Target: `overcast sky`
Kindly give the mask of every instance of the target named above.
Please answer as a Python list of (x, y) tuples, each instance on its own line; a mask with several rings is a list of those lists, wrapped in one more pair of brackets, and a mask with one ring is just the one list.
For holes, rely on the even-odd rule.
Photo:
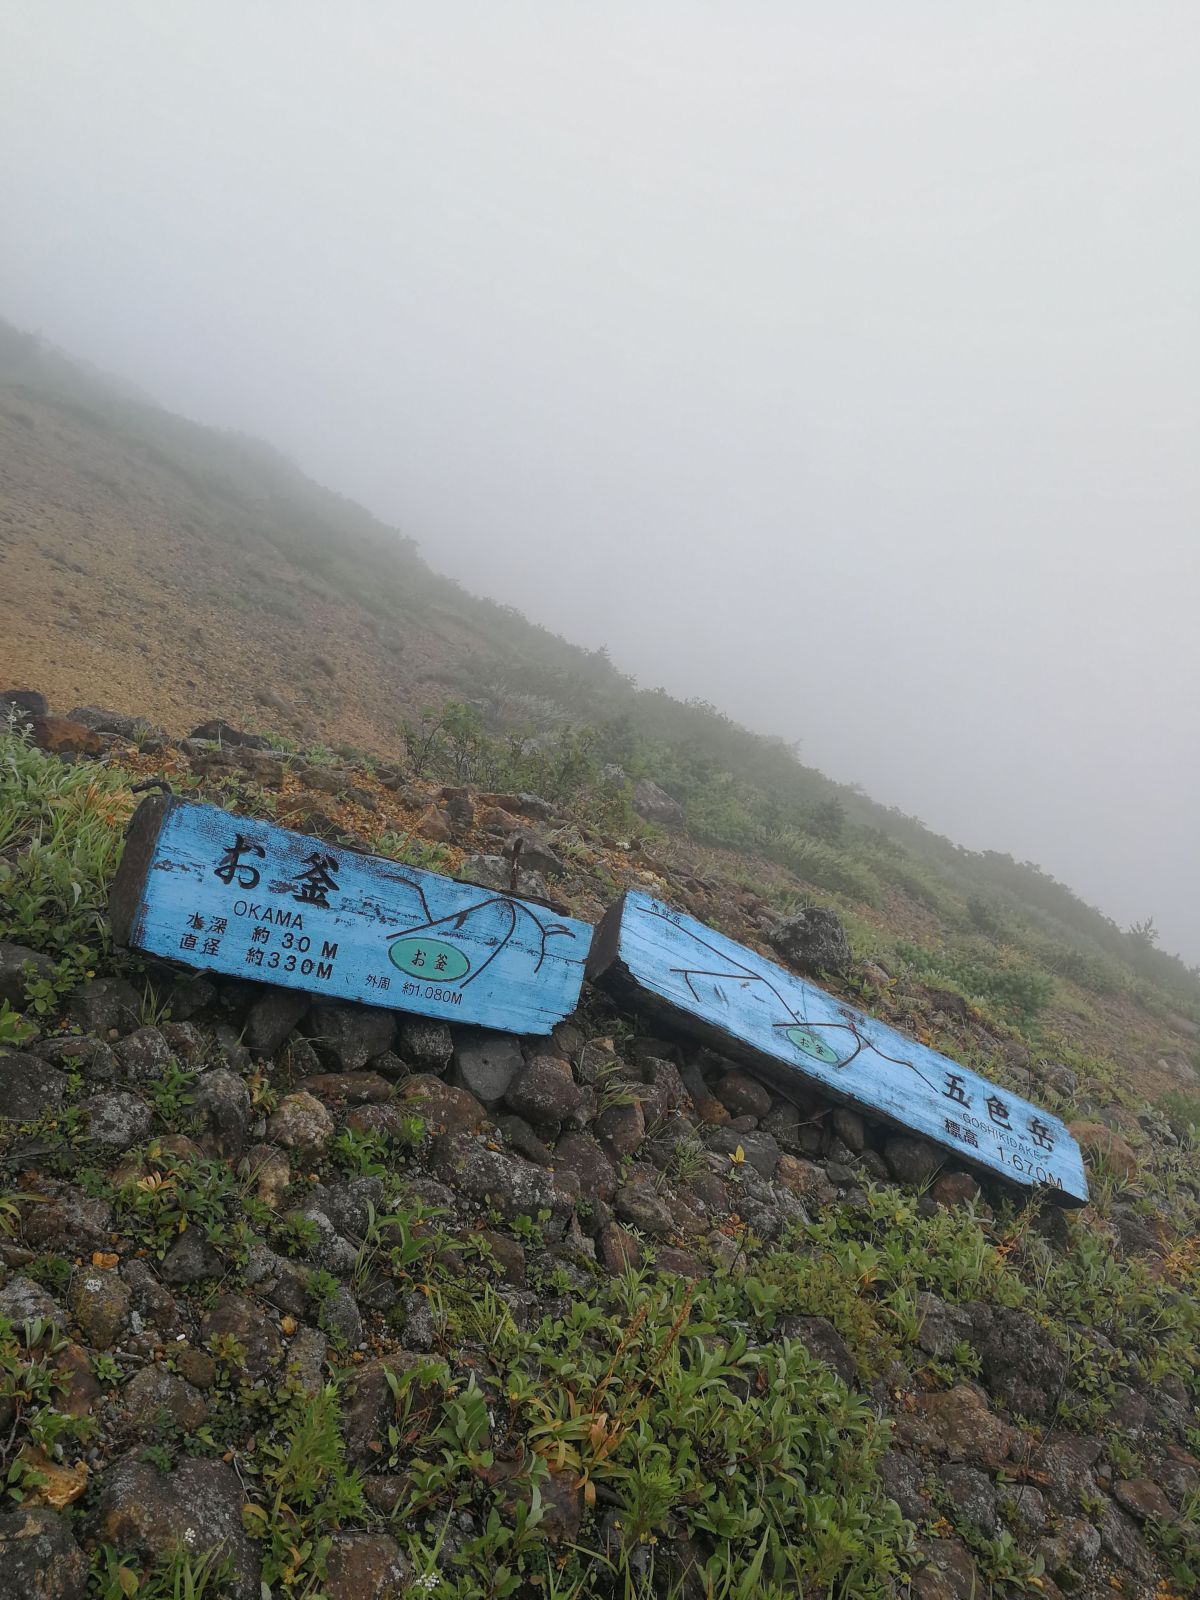
[(643, 683), (710, 699), (758, 728), (801, 740), (805, 759), (967, 842), (1034, 858), (1124, 922), (1154, 913), (1168, 945), (1200, 960), (1200, 730), (1200, 6), (1136, 0), (760, 3), (404, 3), (400, 0), (0, 0), (0, 313), (139, 383), (174, 409), (269, 437), (318, 477), (400, 524), (438, 567), (589, 646), (603, 643)]

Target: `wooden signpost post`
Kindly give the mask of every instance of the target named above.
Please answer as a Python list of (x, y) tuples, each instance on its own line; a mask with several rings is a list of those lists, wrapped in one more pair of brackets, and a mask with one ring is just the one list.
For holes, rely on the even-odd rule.
[(986, 1168), (1016, 1184), (1045, 1190), (1067, 1205), (1086, 1204), (1088, 1192), (1079, 1146), (1059, 1119), (835, 998), (694, 919), (640, 893), (630, 892), (604, 916), (593, 941), (588, 975), (645, 1010), (776, 1077), (798, 1076), (838, 1100), (928, 1139), (967, 1163)]
[(588, 924), (560, 916), (537, 903), (354, 852), (211, 806), (156, 796), (143, 802), (134, 817), (108, 909), (116, 938), (129, 946), (208, 971), (312, 992), (317, 997), (348, 1000), (522, 1034), (546, 1034), (577, 1005), (592, 931)]

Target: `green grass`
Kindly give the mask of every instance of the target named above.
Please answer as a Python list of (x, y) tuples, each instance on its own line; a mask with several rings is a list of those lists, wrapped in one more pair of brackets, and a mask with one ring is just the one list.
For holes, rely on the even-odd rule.
[(61, 983), (30, 987), (31, 1000), (51, 1002), (61, 988), (111, 954), (111, 936), (104, 916), (107, 893), (123, 849), (123, 828), (134, 806), (126, 774), (88, 762), (71, 767), (35, 748), (17, 734), (0, 733), (0, 937), (44, 953), (61, 965)]

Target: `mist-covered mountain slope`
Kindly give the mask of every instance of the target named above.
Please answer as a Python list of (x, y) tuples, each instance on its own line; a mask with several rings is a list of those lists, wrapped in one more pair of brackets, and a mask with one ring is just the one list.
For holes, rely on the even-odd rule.
[[(11, 331), (0, 342), (0, 713), (0, 1423), (0, 1594), (274, 1596), (756, 1597), (1190, 1594), (1200, 1582), (1200, 1017), (1195, 974), (1156, 949), (1151, 928), (1123, 932), (1039, 869), (955, 846), (823, 776), (709, 708), (638, 690), (607, 663), (432, 574), (408, 543), (262, 446), (181, 421)], [(789, 1094), (586, 986), (579, 1013), (547, 1040), (503, 1038), (180, 970), (115, 949), (102, 911), (139, 784), (158, 783), (349, 846), (480, 882), (507, 883), (518, 838), (524, 888), (593, 923), (624, 888), (644, 889), (763, 951), (789, 916), (815, 903), (835, 909), (847, 935), (822, 979), (837, 994), (1070, 1121), (1087, 1157), (1092, 1203), (1068, 1215), (947, 1164), (933, 1149), (798, 1087)]]
[[(900, 893), (850, 920), (854, 951), (823, 934), (831, 990), (1068, 1118), (1087, 1156), (1091, 1204), (1070, 1214), (960, 1169), (929, 1146), (794, 1085), (771, 1084), (586, 985), (578, 1012), (548, 1038), (519, 1039), (192, 972), (114, 948), (103, 910), (136, 792), (149, 783), (471, 881), (507, 884), (518, 838), (523, 888), (590, 922), (626, 887), (652, 891), (760, 950), (809, 894), (775, 861), (697, 842), (676, 812), (606, 769), (574, 734), (534, 745), (488, 736), (462, 706), (411, 734), (391, 761), (212, 724), (181, 739), (137, 711), (42, 705), (26, 694), (0, 741), (0, 1331), (5, 1417), (0, 1593), (108, 1596), (381, 1600), (392, 1595), (638, 1597), (976, 1600), (985, 1595), (1183, 1597), (1200, 1582), (1200, 1106), (1180, 1088), (1195, 1043), (1182, 1016), (1169, 1035), (1131, 990), (1108, 1001), (1107, 1039), (1134, 1061), (1157, 1036), (1171, 1058), (1138, 1074), (1085, 1040), (1086, 994), (1064, 977), (1050, 998), (1020, 981), (976, 999), (932, 976), (888, 924), (920, 910)], [(928, 945), (960, 965), (974, 946), (924, 908)], [(1177, 1085), (1157, 1100), (1146, 1091), (1155, 1071)]]
[[(996, 852), (965, 852), (912, 819), (806, 767), (786, 744), (750, 733), (710, 706), (638, 688), (601, 653), (584, 650), (430, 571), (411, 539), (310, 479), (269, 445), (181, 419), (6, 324), (0, 324), (0, 574), (6, 605), (0, 680), (34, 682), (62, 707), (82, 702), (134, 705), (150, 720), (181, 731), (212, 715), (391, 756), (429, 708), (465, 702), (487, 732), (547, 740), (573, 729), (593, 757), (660, 785), (681, 805), (693, 839), (770, 859), (804, 888), (833, 894), (866, 919), (899, 921), (938, 978), (977, 994), (1022, 984), (1028, 971), (1074, 980), (1105, 1009), (1110, 997), (1135, 995), (1160, 1016), (1174, 1009), (1200, 1021), (1200, 985), (1194, 972), (1155, 946), (1152, 926), (1127, 933), (1041, 869)], [(966, 954), (949, 963), (928, 942), (948, 922)]]

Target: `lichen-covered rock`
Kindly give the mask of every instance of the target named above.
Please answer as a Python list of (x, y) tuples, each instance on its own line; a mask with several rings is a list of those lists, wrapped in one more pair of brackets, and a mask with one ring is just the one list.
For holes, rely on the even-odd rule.
[(72, 1313), (88, 1344), (97, 1349), (106, 1350), (116, 1343), (127, 1320), (131, 1299), (131, 1290), (115, 1271), (107, 1270), (92, 1270), (80, 1274), (73, 1283), (70, 1300)]
[(153, 1114), (149, 1106), (137, 1095), (124, 1091), (96, 1094), (82, 1101), (81, 1108), (85, 1115), (87, 1138), (96, 1145), (117, 1151), (127, 1150), (145, 1139), (153, 1126)]
[(651, 1123), (678, 1112), (688, 1099), (688, 1092), (678, 1068), (669, 1060), (644, 1056), (638, 1060), (637, 1069), (643, 1088), (639, 1088), (638, 1093), (647, 1122)]
[(496, 1230), (486, 1229), (472, 1236), (484, 1244), (490, 1252), (504, 1280), (515, 1287), (524, 1288), (526, 1281), (525, 1251), (519, 1240)]
[(88, 1576), (88, 1562), (73, 1536), (67, 1519), (48, 1509), (20, 1507), (0, 1515), (0, 1600), (85, 1600)]
[(1102, 1550), (1131, 1575), (1140, 1578), (1149, 1578), (1153, 1565), (1149, 1551), (1140, 1536), (1139, 1525), (1110, 1499), (1105, 1502), (1097, 1518)]
[(209, 1154), (235, 1159), (244, 1147), (252, 1112), (249, 1090), (242, 1078), (227, 1069), (220, 1068), (201, 1074), (193, 1088), (193, 1112), (204, 1121), (204, 1131), (198, 1136), (202, 1147)]
[(978, 1341), (984, 1377), (990, 1390), (1015, 1412), (1028, 1417), (1041, 1417), (1053, 1410), (1065, 1380), (1069, 1361), (1050, 1334), (1031, 1314), (1018, 1309), (998, 1306), (991, 1309), (988, 1327)]
[(260, 1379), (278, 1361), (281, 1349), (279, 1335), (272, 1321), (258, 1305), (244, 1296), (229, 1294), (222, 1297), (204, 1316), (201, 1323), (201, 1338), (209, 1344), (219, 1337), (232, 1338), (244, 1350), (243, 1366), (250, 1379)]
[(225, 1265), (221, 1257), (199, 1229), (189, 1228), (176, 1241), (166, 1253), (158, 1269), (165, 1282), (180, 1286), (224, 1276)]
[(164, 1337), (173, 1337), (183, 1331), (181, 1314), (175, 1298), (159, 1279), (146, 1260), (134, 1256), (121, 1262), (120, 1276), (130, 1289), (132, 1310)]
[(582, 1097), (580, 1087), (574, 1081), (569, 1064), (554, 1056), (537, 1056), (515, 1074), (505, 1093), (506, 1104), (536, 1127), (550, 1127), (553, 1131), (573, 1116), (580, 1106)]
[(924, 1523), (931, 1515), (931, 1503), (925, 1484), (927, 1469), (923, 1458), (895, 1449), (889, 1449), (879, 1458), (878, 1471), (884, 1492), (896, 1503), (904, 1517), (915, 1523)]
[(67, 1001), (67, 1014), (84, 1034), (106, 1036), (112, 1031), (127, 1032), (137, 1027), (141, 1002), (138, 993), (127, 980), (116, 978), (95, 978), (75, 989)]
[(997, 1487), (997, 1507), (1005, 1521), (1024, 1534), (1036, 1533), (1044, 1526), (1046, 1519), (1046, 1499), (1043, 1493), (1032, 1485), (1003, 1483)]
[(329, 1600), (389, 1600), (406, 1590), (411, 1569), (396, 1540), (386, 1533), (342, 1532), (334, 1535), (326, 1558), (326, 1575), (321, 1587)]
[(1099, 1557), (1101, 1549), (1101, 1534), (1092, 1523), (1076, 1516), (1062, 1518), (1055, 1526), (1051, 1534), (1038, 1543), (1037, 1552), (1043, 1559), (1047, 1573), (1071, 1593), (1078, 1588), (1091, 1572)]
[(428, 1074), (418, 1074), (403, 1080), (398, 1086), (399, 1098), (394, 1107), (398, 1116), (419, 1115), (430, 1134), (477, 1133), (489, 1125), (489, 1119), (482, 1103), (470, 1091)]
[(260, 1144), (252, 1147), (242, 1158), (238, 1167), (239, 1177), (254, 1185), (256, 1198), (274, 1211), (279, 1210), (291, 1181), (291, 1165), (285, 1152), (272, 1144)]
[(637, 781), (633, 788), (631, 802), (636, 813), (646, 820), (668, 828), (682, 827), (685, 821), (684, 808), (653, 780), (643, 777)]
[(320, 1073), (301, 1078), (296, 1086), (326, 1103), (337, 1105), (350, 1104), (383, 1103), (391, 1099), (395, 1092), (394, 1085), (374, 1069), (361, 1071)]
[[(517, 1154), (538, 1165), (549, 1168), (555, 1165), (554, 1155), (547, 1144), (523, 1118), (511, 1113), (497, 1118), (497, 1126), (507, 1146)], [(550, 1128), (544, 1128), (544, 1132), (550, 1133)]]
[(318, 1051), (330, 1064), (343, 1071), (358, 1071), (372, 1058), (391, 1048), (395, 1035), (395, 1018), (394, 1013), (363, 1006), (322, 1002), (312, 1007), (305, 1027)]
[(1077, 1121), (1068, 1124), (1068, 1130), (1076, 1140), (1086, 1157), (1101, 1161), (1119, 1177), (1128, 1182), (1134, 1181), (1138, 1174), (1138, 1162), (1134, 1151), (1122, 1136), (1101, 1122)]
[(67, 1086), (66, 1075), (38, 1057), (0, 1046), (0, 1118), (18, 1122), (33, 1121), (62, 1104)]
[(129, 1083), (142, 1084), (154, 1081), (161, 1077), (164, 1069), (172, 1059), (171, 1047), (158, 1027), (142, 1027), (129, 1034), (115, 1046), (114, 1053), (118, 1061), (120, 1076)]
[(108, 1083), (115, 1080), (117, 1069), (116, 1057), (112, 1049), (100, 1039), (72, 1035), (40, 1041), (29, 1045), (28, 1052), (66, 1072), (75, 1072), (89, 1082)]
[(454, 1043), (451, 1030), (446, 1023), (434, 1020), (402, 1017), (399, 1021), (395, 1049), (413, 1071), (440, 1075), (449, 1067), (454, 1052)]
[(808, 974), (844, 974), (851, 967), (852, 955), (840, 918), (829, 907), (807, 907), (777, 923), (770, 936), (772, 946), (795, 971)]
[(774, 1179), (808, 1205), (817, 1207), (832, 1204), (836, 1197), (836, 1190), (824, 1171), (815, 1164), (800, 1157), (781, 1152), (776, 1165)]
[(930, 1450), (952, 1461), (967, 1461), (995, 1473), (1008, 1459), (1017, 1435), (1015, 1430), (992, 1412), (982, 1391), (973, 1385), (960, 1384), (948, 1390), (917, 1396), (914, 1411), (897, 1418), (896, 1436), (901, 1443)]
[(231, 1575), (225, 1586), (232, 1600), (260, 1600), (259, 1561), (255, 1547), (244, 1531), (241, 1510), (247, 1499), (234, 1469), (220, 1461), (200, 1458), (187, 1459), (169, 1473), (161, 1473), (153, 1466), (130, 1454), (117, 1461), (102, 1475), (86, 1525), (91, 1536), (119, 1549), (153, 1560), (183, 1549), (198, 1557), (214, 1552), (228, 1564)]
[(208, 1405), (200, 1391), (185, 1379), (159, 1364), (151, 1364), (137, 1373), (121, 1392), (120, 1400), (132, 1424), (142, 1433), (153, 1434), (164, 1417), (185, 1433), (192, 1433), (203, 1424), (208, 1415)]
[(596, 1138), (611, 1162), (615, 1165), (637, 1152), (645, 1136), (645, 1119), (640, 1103), (635, 1099), (629, 1103), (610, 1105), (597, 1117), (593, 1129)]
[(516, 855), (521, 873), (533, 871), (547, 879), (563, 875), (567, 869), (562, 857), (556, 852), (545, 835), (526, 829), (518, 834), (506, 851), (510, 860)]
[(46, 1320), (65, 1330), (68, 1320), (64, 1308), (39, 1284), (24, 1276), (16, 1275), (8, 1280), (0, 1290), (0, 1316), (17, 1325), (29, 1321)]
[(845, 1341), (829, 1319), (818, 1316), (788, 1316), (780, 1320), (777, 1330), (779, 1336), (798, 1339), (816, 1359), (824, 1362), (850, 1387), (858, 1381), (856, 1364)]
[(964, 1306), (947, 1303), (931, 1293), (921, 1292), (916, 1296), (916, 1309), (920, 1319), (917, 1341), (919, 1348), (927, 1354), (938, 1359), (948, 1357), (959, 1343), (970, 1341), (974, 1332), (974, 1324), (970, 1311)]
[(489, 1149), (468, 1135), (447, 1134), (433, 1142), (432, 1165), (435, 1175), (474, 1202), (494, 1206), (510, 1221), (519, 1216), (537, 1218), (542, 1211), (547, 1211), (560, 1232), (571, 1209), (571, 1198), (552, 1173), (503, 1151)]
[(601, 1231), (597, 1241), (597, 1247), (600, 1260), (610, 1274), (617, 1276), (639, 1263), (642, 1253), (641, 1247), (636, 1237), (626, 1229), (615, 1223), (609, 1223)]
[(771, 1134), (759, 1131), (738, 1132), (726, 1126), (711, 1131), (707, 1139), (709, 1149), (733, 1159), (731, 1165), (746, 1163), (767, 1180), (774, 1176), (781, 1154), (778, 1144)]
[(1131, 1514), (1141, 1523), (1156, 1519), (1161, 1522), (1173, 1522), (1176, 1517), (1175, 1509), (1158, 1484), (1148, 1477), (1134, 1479), (1118, 1480), (1113, 1489), (1114, 1496), (1123, 1509)]
[(951, 1507), (951, 1519), (957, 1528), (977, 1528), (990, 1537), (999, 1531), (1000, 1523), (995, 1486), (990, 1475), (971, 1465), (950, 1462), (943, 1466), (939, 1474), (944, 1491)]
[(974, 1560), (966, 1546), (954, 1538), (928, 1538), (917, 1540), (914, 1552), (916, 1560), (911, 1582), (911, 1591), (916, 1600), (976, 1600), (981, 1591), (980, 1579)]
[(651, 1184), (626, 1184), (617, 1190), (615, 1201), (616, 1214), (625, 1223), (652, 1237), (670, 1237), (678, 1231), (676, 1220), (669, 1205), (658, 1195)]
[[(397, 1404), (388, 1375), (404, 1380), (402, 1375), (424, 1364), (421, 1355), (406, 1351), (392, 1351), (385, 1357), (367, 1362), (359, 1369), (350, 1395), (344, 1406), (343, 1435), (348, 1463), (360, 1467), (377, 1459), (380, 1449), (386, 1444), (388, 1428), (397, 1415)], [(434, 1392), (419, 1385), (410, 1391), (411, 1408), (415, 1413), (435, 1398)]]
[(301, 1160), (316, 1160), (323, 1156), (334, 1131), (333, 1119), (322, 1103), (309, 1093), (300, 1091), (284, 1097), (268, 1121), (266, 1134), (271, 1142), (286, 1149), (295, 1151)]
[(360, 1311), (355, 1297), (345, 1285), (341, 1284), (328, 1299), (323, 1302), (320, 1311), (321, 1328), (334, 1342), (336, 1346), (344, 1350), (356, 1349), (363, 1342), (363, 1327)]
[(554, 1150), (554, 1161), (557, 1168), (571, 1170), (578, 1176), (581, 1195), (589, 1201), (601, 1200), (609, 1203), (616, 1193), (617, 1179), (615, 1170), (597, 1141), (587, 1133), (573, 1131), (560, 1139)]
[(1078, 1506), (1081, 1493), (1095, 1494), (1095, 1486), (1092, 1471), (1103, 1450), (1103, 1442), (1098, 1438), (1081, 1435), (1052, 1435), (1032, 1454), (1031, 1463), (1052, 1502), (1060, 1509), (1070, 1510)]
[(952, 1209), (975, 1202), (980, 1197), (980, 1185), (972, 1175), (963, 1171), (941, 1172), (934, 1182), (930, 1191), (930, 1196), (937, 1204), (945, 1209)]

